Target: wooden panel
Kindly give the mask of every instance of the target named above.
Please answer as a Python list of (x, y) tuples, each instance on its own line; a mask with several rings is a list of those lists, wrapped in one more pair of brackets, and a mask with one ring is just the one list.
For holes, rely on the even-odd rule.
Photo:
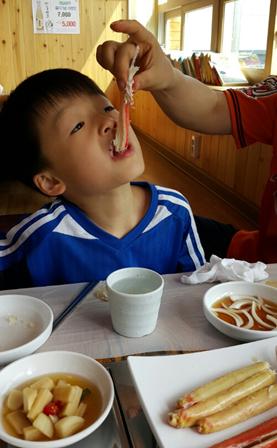
[(15, 86), (16, 82), (15, 77), (15, 71), (13, 68), (13, 49), (14, 45), (13, 40), (15, 39), (14, 32), (11, 28), (11, 24), (9, 19), (10, 15), (10, 2), (1, 2), (0, 5), (0, 56), (1, 66), (0, 83), (3, 87), (7, 88), (7, 81), (6, 77), (9, 72), (9, 83)]
[(31, 0), (9, 0), (0, 2), (0, 83), (4, 86), (5, 92), (9, 93), (21, 81), (30, 75), (45, 69), (59, 67), (68, 67), (81, 71), (94, 79), (103, 90), (107, 89), (112, 79), (111, 75), (99, 66), (95, 58), (97, 45), (107, 39), (122, 40), (123, 36), (112, 32), (109, 27), (110, 22), (118, 19), (127, 18), (127, 0), (80, 0), (80, 35), (33, 34), (32, 4)]
[(146, 92), (138, 92), (135, 96), (135, 104), (132, 110), (132, 122), (140, 131), (165, 147), (173, 153), (183, 157), (183, 159), (198, 168), (212, 179), (220, 183), (238, 196), (247, 200), (255, 206), (259, 206), (261, 198), (269, 173), (270, 162), (272, 154), (272, 147), (258, 143), (247, 148), (237, 150), (232, 136), (220, 136), (202, 135), (200, 156), (197, 160), (192, 157), (191, 146), (191, 137), (198, 134), (189, 130), (182, 129), (175, 125), (161, 110), (151, 95)]

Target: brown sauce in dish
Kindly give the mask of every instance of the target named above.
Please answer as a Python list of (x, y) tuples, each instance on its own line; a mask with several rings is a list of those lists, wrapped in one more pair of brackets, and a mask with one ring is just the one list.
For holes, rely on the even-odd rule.
[[(83, 391), (87, 389), (91, 392), (84, 395), (86, 395), (82, 400), (87, 406), (86, 410), (83, 416), (85, 420), (84, 424), (80, 431), (86, 428), (92, 424), (101, 415), (102, 407), (102, 398), (101, 393), (97, 386), (93, 383), (80, 376), (61, 373), (57, 373), (55, 374), (49, 374), (34, 378), (27, 382), (16, 387), (19, 390), (23, 390), (27, 386), (29, 386), (37, 381), (42, 378), (47, 377), (53, 379), (55, 384), (60, 380), (64, 381), (72, 386), (77, 385), (83, 389)], [(8, 394), (1, 413), (2, 417), (3, 426), (8, 433), (13, 436), (22, 439), (24, 439), (23, 435), (19, 435), (6, 419), (6, 415), (12, 412), (7, 406)], [(49, 441), (59, 439), (55, 433), (52, 439), (42, 435), (41, 440)], [(32, 425), (31, 421), (29, 425)]]
[[(229, 307), (233, 302), (229, 296), (222, 298), (217, 301), (213, 304), (212, 309), (225, 307), (223, 305)], [(217, 317), (226, 322), (235, 326), (237, 326), (235, 321), (233, 317), (228, 315), (224, 313), (217, 312), (214, 311)], [(259, 317), (266, 323), (270, 325), (274, 325), (273, 322), (267, 319), (266, 315), (270, 313), (261, 308), (256, 307), (256, 312)], [(254, 330), (265, 331), (270, 331), (274, 330), (274, 328), (271, 330), (270, 328), (263, 326), (258, 322), (254, 318), (254, 325), (250, 329)], [(267, 299), (263, 299), (263, 304), (269, 306), (273, 313), (277, 313), (277, 304)], [(240, 328), (242, 328), (248, 321), (247, 317), (243, 313), (239, 313), (239, 315), (243, 320), (243, 324)], [(242, 305), (239, 310), (248, 309), (249, 305)], [(253, 317), (251, 310), (248, 310), (249, 314)], [(272, 314), (273, 317), (277, 318), (276, 314)]]

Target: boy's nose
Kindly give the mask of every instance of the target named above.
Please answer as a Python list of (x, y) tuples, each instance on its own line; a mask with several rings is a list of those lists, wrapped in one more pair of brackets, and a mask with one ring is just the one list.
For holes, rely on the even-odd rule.
[(111, 132), (111, 133), (115, 131), (117, 126), (117, 122), (116, 120), (112, 118), (109, 118), (105, 120), (104, 119), (100, 126), (100, 133), (103, 134), (103, 135), (108, 133)]

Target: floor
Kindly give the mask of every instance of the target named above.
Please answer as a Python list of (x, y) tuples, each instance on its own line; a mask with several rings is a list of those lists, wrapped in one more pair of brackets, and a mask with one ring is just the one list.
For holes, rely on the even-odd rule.
[[(192, 178), (184, 173), (161, 156), (152, 148), (143, 143), (143, 149), (146, 167), (144, 175), (139, 179), (144, 180), (178, 190), (186, 196), (190, 203), (194, 213), (203, 216), (215, 219), (222, 222), (232, 224), (235, 228), (253, 229), (253, 225), (234, 208), (201, 185)], [(13, 220), (12, 216), (7, 218), (2, 215), (9, 215), (25, 213), (31, 213), (48, 201), (48, 198), (28, 188), (23, 186), (19, 183), (14, 184), (5, 183), (0, 186), (0, 228), (8, 224)]]

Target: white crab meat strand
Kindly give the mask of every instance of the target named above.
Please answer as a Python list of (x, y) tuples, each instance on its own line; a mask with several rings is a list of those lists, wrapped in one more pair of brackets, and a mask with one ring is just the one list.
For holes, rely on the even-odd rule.
[(254, 296), (239, 294), (241, 295), (231, 294), (229, 296), (232, 301), (235, 301), (243, 299), (250, 300), (259, 301), (260, 299), (258, 297)]
[(272, 321), (275, 326), (276, 329), (277, 327), (277, 318), (273, 317), (275, 316), (269, 315), (267, 313), (266, 318), (271, 321)]
[(272, 309), (271, 309), (270, 305), (263, 304), (262, 307), (262, 308), (265, 312), (271, 314), (269, 315), (277, 316), (277, 311), (275, 311)]
[(272, 329), (274, 328), (275, 327), (267, 323), (262, 319), (259, 317), (256, 311), (257, 306), (258, 305), (254, 302), (253, 301), (251, 310), (253, 318), (257, 321), (255, 322), (257, 322), (264, 327), (271, 329)]
[(233, 311), (228, 310), (223, 308), (213, 308), (213, 311), (217, 313), (220, 313), (225, 314), (233, 318), (236, 324), (236, 326), (241, 327), (243, 324), (244, 323), (242, 317), (237, 314)]
[(127, 103), (123, 102), (120, 107), (119, 115), (116, 133), (115, 138), (113, 141), (114, 151), (116, 153), (120, 153), (124, 152), (127, 148), (128, 144), (128, 140), (129, 118), (129, 106)]
[(250, 329), (253, 328), (254, 324), (254, 320), (250, 313), (246, 310), (245, 309), (240, 311), (245, 315), (248, 320), (249, 321), (242, 326), (242, 327), (246, 329)]
[(244, 311), (251, 311), (251, 306), (246, 308), (240, 309), (232, 309), (231, 311), (237, 314), (244, 314)]
[(131, 62), (128, 73), (128, 77), (125, 90), (124, 101), (132, 106), (133, 102), (133, 79), (139, 68), (138, 66), (135, 66), (135, 62), (139, 53), (139, 46), (136, 46), (135, 51), (135, 53)]
[(140, 47), (136, 46), (135, 53), (130, 65), (128, 73), (128, 77), (126, 85), (125, 90), (123, 101), (120, 107), (119, 118), (115, 138), (113, 141), (115, 148), (115, 152), (122, 152), (126, 149), (128, 144), (128, 140), (129, 116), (129, 106), (133, 104), (133, 78), (136, 73), (139, 69), (139, 67), (135, 65), (135, 61), (138, 55)]
[(252, 302), (254, 300), (250, 299), (239, 299), (235, 301), (230, 305), (231, 310), (232, 309), (238, 309), (245, 305), (250, 305), (251, 308)]
[[(255, 296), (243, 295), (230, 295), (230, 299), (235, 303), (239, 301), (240, 300), (247, 300), (251, 302), (251, 305), (253, 301), (260, 305), (261, 306), (263, 302), (263, 299)], [(231, 304), (230, 306), (232, 306)]]

